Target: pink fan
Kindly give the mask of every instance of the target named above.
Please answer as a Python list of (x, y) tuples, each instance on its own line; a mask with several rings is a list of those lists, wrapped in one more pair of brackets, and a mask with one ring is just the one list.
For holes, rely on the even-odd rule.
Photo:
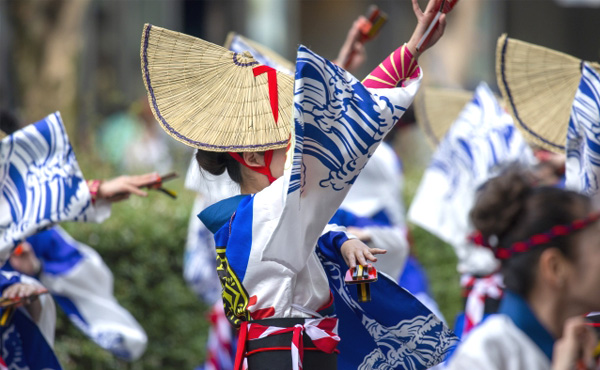
[(424, 44), (425, 45), (429, 40), (433, 31), (436, 29), (439, 24), (439, 20), (442, 14), (446, 14), (450, 12), (454, 7), (459, 0), (443, 0), (441, 4), (438, 12), (433, 20), (427, 29), (425, 33), (417, 45), (417, 51), (421, 51), (420, 50)]

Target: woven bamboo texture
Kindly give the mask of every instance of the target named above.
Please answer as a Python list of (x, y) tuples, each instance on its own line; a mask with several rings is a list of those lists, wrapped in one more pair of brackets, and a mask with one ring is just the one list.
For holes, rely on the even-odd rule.
[(458, 89), (438, 88), (428, 87), (423, 88), (415, 100), (414, 104), (417, 121), (425, 133), (430, 146), (435, 149), (467, 103), (473, 98), (473, 92), (465, 90)]
[(155, 117), (167, 133), (182, 143), (195, 148), (220, 152), (232, 151), (239, 152), (261, 151), (286, 147), (292, 125), (293, 77), (277, 72), (278, 107), (279, 119), (275, 122), (270, 102), (267, 72), (254, 77), (253, 68), (259, 65), (249, 53), (237, 54), (217, 45), (191, 36), (146, 24), (142, 36), (141, 55), (142, 73), (148, 96)]
[[(496, 71), (498, 84), (507, 108), (513, 117), (517, 126), (523, 133), (527, 141), (555, 152), (564, 152), (567, 131), (572, 103), (580, 81), (582, 60), (554, 50), (510, 38), (505, 34), (498, 39), (496, 58)], [(600, 65), (592, 63), (593, 67), (600, 72)]]

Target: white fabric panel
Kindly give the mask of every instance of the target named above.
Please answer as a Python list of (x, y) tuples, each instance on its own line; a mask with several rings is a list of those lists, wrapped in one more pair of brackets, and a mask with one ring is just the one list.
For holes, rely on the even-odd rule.
[(529, 337), (518, 328), (514, 324), (510, 318), (504, 315), (497, 314), (488, 318), (479, 326), (475, 328), (458, 348), (449, 361), (448, 370), (464, 370), (468, 369), (487, 370), (549, 370), (551, 365), (547, 357)]
[(467, 104), (438, 147), (424, 175), (408, 213), (409, 220), (432, 233), (453, 246), (459, 259), (458, 272), (485, 275), (494, 271), (497, 267), (497, 262), (489, 250), (477, 247), (467, 242), (467, 236), (474, 230), (469, 220), (469, 213), (474, 203), (477, 189), (487, 180), (499, 174), (502, 169), (514, 162), (519, 162), (527, 166), (536, 163), (532, 152), (514, 125), (510, 116), (501, 106), (489, 88), (485, 83), (481, 83), (475, 92), (473, 100)]

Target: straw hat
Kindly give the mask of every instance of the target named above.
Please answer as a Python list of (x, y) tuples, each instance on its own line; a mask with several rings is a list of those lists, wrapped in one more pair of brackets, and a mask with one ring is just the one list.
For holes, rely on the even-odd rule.
[[(293, 74), (295, 70), (295, 64), (286, 59), (276, 52), (265, 46), (255, 41), (245, 37), (233, 31), (230, 31), (227, 36), (224, 47), (231, 50), (232, 44), (236, 38), (242, 42), (242, 43), (247, 45), (263, 56), (268, 60), (274, 63), (273, 67), (278, 66), (278, 70), (282, 69), (285, 71), (289, 71)], [(259, 60), (258, 55), (253, 55)]]
[[(146, 24), (142, 35), (141, 50), (141, 64), (143, 77), (151, 107), (156, 118), (166, 132), (177, 140), (189, 146), (200, 149), (221, 152), (241, 152), (262, 151), (286, 147), (291, 131), (294, 77), (277, 72), (274, 77), (269, 73), (254, 75), (254, 69), (261, 66), (249, 53), (234, 53), (222, 47), (194, 37)], [(271, 99), (270, 93), (276, 85), (276, 99)], [(272, 100), (277, 102), (277, 109), (272, 109)]]
[[(566, 140), (566, 136), (572, 104), (581, 79), (581, 60), (563, 53), (539, 46), (508, 38), (505, 33), (498, 40), (496, 56), (496, 71), (498, 83), (508, 109), (527, 140), (544, 148), (556, 152), (563, 152)], [(594, 68), (600, 72), (600, 65), (592, 63)]]
[(460, 89), (438, 88), (427, 87), (421, 90), (415, 100), (414, 104), (417, 121), (424, 131), (430, 145), (435, 149), (467, 103), (472, 100), (474, 92)]

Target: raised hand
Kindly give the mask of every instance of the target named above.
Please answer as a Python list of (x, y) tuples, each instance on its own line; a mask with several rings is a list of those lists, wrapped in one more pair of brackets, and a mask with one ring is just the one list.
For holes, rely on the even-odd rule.
[(567, 320), (564, 327), (563, 336), (555, 342), (552, 363), (552, 370), (589, 369), (594, 369), (594, 349), (598, 343), (598, 339), (592, 328), (587, 326), (584, 317), (575, 317)]
[(337, 59), (333, 62), (342, 67), (348, 71), (352, 72), (358, 69), (366, 61), (366, 52), (363, 40), (361, 40), (361, 27), (368, 22), (367, 18), (361, 15), (357, 20), (355, 20), (347, 35), (346, 39), (340, 50)]
[(439, 26), (432, 30), (428, 41), (417, 51), (417, 46), (422, 37), (424, 36), (429, 26), (439, 11), (444, 0), (429, 0), (425, 11), (422, 11), (417, 0), (412, 0), (413, 10), (417, 19), (417, 25), (410, 39), (407, 44), (408, 48), (415, 58), (417, 58), (426, 50), (434, 45), (442, 36), (444, 32), (446, 24), (446, 14), (442, 14), (439, 19)]

